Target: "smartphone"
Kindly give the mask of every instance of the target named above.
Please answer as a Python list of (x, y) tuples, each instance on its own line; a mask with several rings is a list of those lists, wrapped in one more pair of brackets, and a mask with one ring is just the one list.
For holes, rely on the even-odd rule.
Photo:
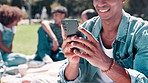
[(67, 37), (76, 35), (80, 37), (82, 36), (81, 32), (79, 30), (78, 32), (78, 27), (79, 25), (77, 20), (75, 19), (66, 19), (61, 21), (64, 29), (67, 35)]

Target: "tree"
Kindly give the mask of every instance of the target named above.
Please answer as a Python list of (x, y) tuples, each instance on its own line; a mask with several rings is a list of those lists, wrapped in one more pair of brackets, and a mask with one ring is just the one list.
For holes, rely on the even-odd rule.
[(8, 1), (6, 0), (0, 0), (0, 4), (8, 4)]
[(41, 14), (41, 11), (44, 5), (46, 7), (48, 15), (51, 15), (51, 10), (50, 5), (55, 1), (53, 0), (39, 0), (41, 1), (37, 1), (36, 4), (33, 5), (32, 10), (33, 10), (32, 14), (35, 15), (37, 13)]
[(23, 0), (12, 0), (11, 2), (11, 6), (16, 6), (20, 8), (21, 8), (23, 4), (22, 1)]
[[(25, 6), (26, 10), (28, 8), (26, 4), (22, 3), (24, 2), (22, 1), (32, 3), (30, 4), (32, 9), (31, 13), (33, 18), (36, 13), (40, 13), (41, 14), (42, 7), (45, 6), (47, 10), (48, 15), (50, 16), (51, 14), (51, 8), (54, 4), (55, 7), (55, 5), (60, 5), (65, 6), (68, 10), (68, 12), (69, 16), (73, 16), (80, 15), (83, 10), (90, 8), (94, 8), (93, 4), (93, 0), (5, 0), (0, 0), (0, 5), (1, 3), (5, 3), (9, 4), (10, 1), (11, 1), (12, 4), (11, 5), (17, 6), (21, 8), (21, 6)], [(126, 0), (126, 1), (124, 5), (124, 9), (128, 12), (133, 15), (133, 14), (137, 14), (139, 16), (145, 18), (143, 19), (148, 19), (148, 11), (147, 13), (148, 9), (148, 0)], [(56, 4), (55, 3), (56, 1)]]
[(93, 5), (93, 1), (91, 0), (58, 0), (59, 3), (64, 6), (68, 8), (66, 9), (70, 10), (68, 11), (70, 16), (71, 14), (73, 16), (74, 15), (78, 15), (76, 14), (80, 15), (81, 12), (86, 9), (90, 8), (94, 8)]

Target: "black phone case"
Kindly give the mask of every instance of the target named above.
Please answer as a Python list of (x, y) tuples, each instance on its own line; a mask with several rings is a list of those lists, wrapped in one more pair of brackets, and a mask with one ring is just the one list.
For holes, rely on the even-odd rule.
[(62, 24), (67, 35), (68, 36), (75, 36), (73, 35), (81, 36), (81, 32), (79, 30), (78, 32), (78, 27), (79, 25), (77, 20), (75, 19), (65, 19), (67, 20), (62, 20)]

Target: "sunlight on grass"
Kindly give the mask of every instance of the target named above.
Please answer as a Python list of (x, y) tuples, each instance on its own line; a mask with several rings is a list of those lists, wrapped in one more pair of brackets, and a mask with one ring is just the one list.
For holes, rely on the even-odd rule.
[(20, 53), (22, 53), (26, 55), (31, 55), (35, 53), (37, 46), (37, 42), (38, 38), (37, 35), (37, 31), (40, 25), (41, 24), (33, 24), (31, 25), (19, 25), (17, 26), (17, 30), (14, 38), (13, 45), (13, 52)]

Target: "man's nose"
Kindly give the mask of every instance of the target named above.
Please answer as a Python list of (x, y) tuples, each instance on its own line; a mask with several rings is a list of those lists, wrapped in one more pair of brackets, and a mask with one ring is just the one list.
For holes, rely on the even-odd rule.
[(99, 7), (101, 7), (105, 6), (106, 2), (106, 0), (97, 0), (95, 4)]

